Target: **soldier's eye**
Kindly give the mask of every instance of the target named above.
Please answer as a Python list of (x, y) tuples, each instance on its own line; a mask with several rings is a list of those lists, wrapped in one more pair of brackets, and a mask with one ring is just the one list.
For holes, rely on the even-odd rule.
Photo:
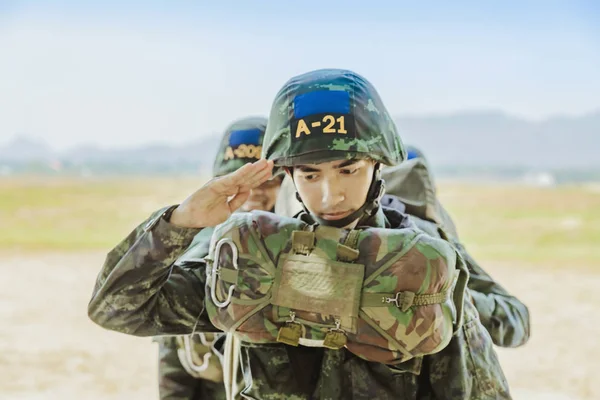
[(304, 179), (308, 181), (310, 181), (316, 179), (317, 175), (315, 174), (307, 174), (309, 175), (304, 175)]
[(358, 168), (354, 168), (356, 169), (343, 169), (342, 168), (341, 173), (347, 175), (351, 175), (357, 172)]

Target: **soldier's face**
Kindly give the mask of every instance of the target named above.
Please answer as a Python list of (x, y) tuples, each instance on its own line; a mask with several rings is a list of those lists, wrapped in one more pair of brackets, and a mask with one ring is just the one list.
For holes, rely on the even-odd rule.
[(254, 210), (271, 211), (275, 204), (282, 180), (281, 177), (277, 177), (265, 182), (257, 188), (251, 190), (248, 200), (242, 205), (241, 210), (246, 212)]
[[(365, 202), (372, 179), (375, 166), (374, 162), (370, 160), (340, 160), (325, 163), (301, 165), (293, 168), (293, 176), (296, 187), (305, 206), (312, 214), (326, 220), (337, 220), (346, 217), (361, 207)], [(348, 226), (350, 227), (354, 225), (356, 221)]]

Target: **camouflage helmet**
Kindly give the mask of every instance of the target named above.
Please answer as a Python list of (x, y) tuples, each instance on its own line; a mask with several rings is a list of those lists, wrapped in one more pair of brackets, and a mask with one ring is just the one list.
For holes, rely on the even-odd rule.
[(407, 159), (406, 157), (407, 160), (419, 158), (420, 159), (426, 160), (425, 156), (422, 150), (415, 146), (411, 145), (406, 145)]
[(291, 78), (279, 91), (273, 103), (263, 146), (263, 157), (274, 161), (277, 166), (291, 167), (295, 165), (311, 163), (320, 163), (342, 159), (369, 158), (386, 165), (395, 165), (407, 158), (404, 146), (397, 132), (396, 127), (374, 87), (365, 78), (351, 71), (338, 69), (321, 69)]
[(235, 171), (247, 163), (254, 162), (260, 159), (262, 150), (262, 143), (267, 123), (267, 119), (263, 117), (247, 117), (235, 121), (227, 127), (221, 141), (215, 160), (213, 167), (213, 177), (225, 175)]

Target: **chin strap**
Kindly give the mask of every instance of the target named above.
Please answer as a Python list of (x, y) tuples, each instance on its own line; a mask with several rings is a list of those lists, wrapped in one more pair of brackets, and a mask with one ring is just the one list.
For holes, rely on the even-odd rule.
[(381, 177), (380, 164), (376, 163), (372, 180), (365, 203), (358, 209), (349, 215), (341, 219), (335, 220), (329, 220), (323, 219), (311, 213), (304, 204), (298, 192), (296, 190), (296, 198), (301, 204), (305, 212), (311, 215), (312, 218), (321, 225), (339, 228), (343, 228), (356, 220), (371, 216), (376, 212), (380, 205), (380, 201), (385, 191), (385, 182)]

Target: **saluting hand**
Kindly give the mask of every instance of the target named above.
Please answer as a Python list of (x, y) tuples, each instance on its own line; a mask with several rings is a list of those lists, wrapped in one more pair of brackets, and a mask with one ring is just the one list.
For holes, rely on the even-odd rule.
[(175, 225), (182, 227), (193, 228), (213, 227), (227, 220), (232, 213), (244, 204), (248, 198), (251, 190), (259, 186), (272, 177), (273, 162), (262, 159), (256, 162), (247, 164), (236, 171), (224, 176), (212, 179), (191, 195), (176, 208), (171, 215), (170, 222)]

